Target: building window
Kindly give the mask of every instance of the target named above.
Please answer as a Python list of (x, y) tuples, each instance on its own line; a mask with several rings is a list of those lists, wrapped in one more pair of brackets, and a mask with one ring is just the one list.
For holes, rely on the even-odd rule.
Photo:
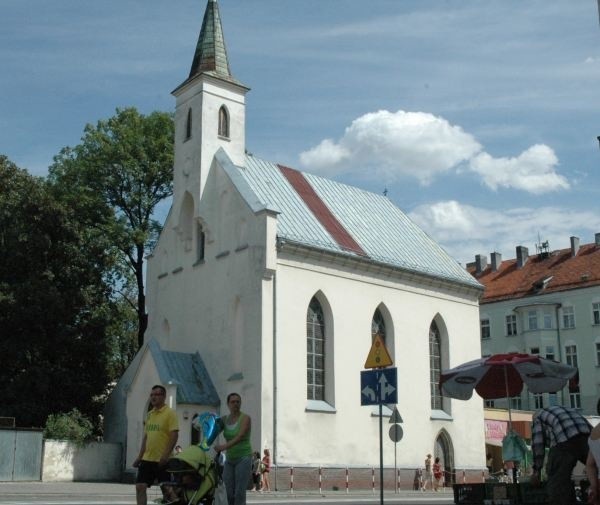
[(371, 335), (373, 340), (377, 334), (381, 337), (385, 345), (386, 342), (386, 333), (385, 322), (382, 314), (380, 310), (376, 309), (372, 320)]
[(307, 398), (310, 400), (325, 400), (324, 394), (325, 390), (325, 327), (323, 310), (321, 305), (317, 299), (313, 297), (309, 305), (307, 313)]
[(510, 405), (511, 409), (520, 410), (522, 410), (522, 400), (520, 396), (510, 397)]
[(529, 311), (528, 312), (528, 326), (529, 330), (537, 330), (538, 328), (538, 324), (537, 311), (533, 310)]
[(597, 302), (592, 304), (593, 318), (593, 324), (596, 325), (600, 325), (600, 302)]
[(548, 398), (548, 406), (553, 406), (558, 405), (558, 400), (557, 393), (549, 393)]
[(544, 407), (543, 396), (544, 395), (540, 393), (538, 394), (533, 394), (533, 399), (534, 407), (535, 409), (539, 409)]
[(197, 250), (196, 254), (196, 258), (197, 262), (203, 261), (205, 258), (205, 240), (206, 236), (202, 226), (199, 222), (197, 225), (197, 234), (196, 238), (197, 244), (196, 250)]
[(551, 312), (544, 312), (543, 317), (543, 321), (544, 329), (552, 329), (552, 325), (553, 315)]
[(487, 408), (494, 408), (495, 404), (495, 401), (493, 400), (484, 400), (484, 407)]
[(480, 324), (481, 339), (488, 339), (491, 337), (490, 324), (490, 320), (488, 319), (481, 319)]
[(531, 347), (530, 350), (530, 354), (534, 355), (538, 355), (540, 354), (540, 350), (539, 347)]
[(506, 324), (506, 335), (508, 336), (512, 336), (517, 335), (517, 324), (516, 317), (515, 313), (510, 315), (505, 316)]
[(545, 353), (546, 359), (552, 360), (555, 360), (555, 353), (554, 346), (546, 346), (546, 355)]
[(570, 365), (574, 367), (578, 367), (577, 350), (577, 349), (576, 345), (569, 345), (565, 346), (565, 360), (568, 365)]
[(565, 329), (570, 328), (575, 328), (575, 323), (574, 308), (572, 307), (563, 307), (562, 311), (563, 313), (563, 326)]
[(188, 110), (186, 122), (185, 139), (186, 140), (190, 139), (192, 135), (192, 110), (190, 107)]
[(576, 409), (581, 409), (581, 397), (579, 392), (570, 392), (569, 395), (569, 399), (570, 407)]
[(219, 136), (229, 138), (230, 134), (229, 129), (229, 115), (225, 106), (221, 106), (219, 110), (219, 114), (218, 133)]
[(600, 366), (600, 343), (597, 342), (595, 345), (596, 353), (596, 366)]
[(441, 340), (439, 330), (435, 322), (432, 322), (429, 333), (429, 344), (430, 366), (430, 383), (431, 405), (432, 410), (442, 410), (443, 407), (441, 394), (439, 390), (439, 384), (441, 369), (442, 358), (441, 353)]

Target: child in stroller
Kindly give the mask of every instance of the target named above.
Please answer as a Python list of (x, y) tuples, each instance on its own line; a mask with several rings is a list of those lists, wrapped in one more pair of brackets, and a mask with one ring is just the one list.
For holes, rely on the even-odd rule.
[(167, 464), (167, 470), (171, 476), (171, 481), (162, 483), (161, 488), (163, 495), (162, 504), (177, 505), (213, 505), (215, 490), (219, 480), (219, 466), (217, 462), (218, 455), (214, 460), (204, 451), (199, 447), (194, 445), (189, 447), (170, 459)]

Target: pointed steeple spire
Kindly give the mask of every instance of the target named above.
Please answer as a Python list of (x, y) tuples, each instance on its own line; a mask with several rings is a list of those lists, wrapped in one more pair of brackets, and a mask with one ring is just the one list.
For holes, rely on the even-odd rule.
[(207, 72), (214, 72), (217, 76), (228, 79), (232, 79), (225, 44), (217, 0), (208, 0), (208, 2), (205, 13), (189, 76), (191, 78), (200, 73)]

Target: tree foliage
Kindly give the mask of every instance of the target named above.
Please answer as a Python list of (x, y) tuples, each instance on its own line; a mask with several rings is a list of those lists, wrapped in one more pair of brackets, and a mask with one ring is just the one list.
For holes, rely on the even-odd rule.
[(83, 226), (73, 211), (57, 200), (44, 180), (31, 176), (0, 155), (0, 288), (0, 354), (2, 358), (0, 378), (4, 391), (3, 400), (0, 404), (0, 415), (15, 417), (19, 426), (43, 426), (49, 414), (68, 410), (77, 405), (86, 415), (95, 416), (100, 409), (96, 397), (104, 393), (108, 380), (106, 358), (108, 352), (106, 335), (113, 312), (111, 288), (104, 280), (114, 265), (114, 258), (104, 242), (100, 241)]
[(49, 415), (44, 428), (44, 437), (48, 439), (63, 440), (68, 440), (74, 442), (79, 445), (83, 445), (87, 441), (91, 439), (94, 431), (93, 423), (77, 409), (75, 408), (70, 411), (71, 412), (54, 414)]
[(134, 108), (117, 109), (115, 116), (86, 127), (80, 144), (72, 148), (63, 149), (50, 169), (50, 180), (63, 200), (69, 202), (92, 227), (118, 249), (127, 268), (115, 269), (115, 280), (123, 289), (123, 295), (131, 293), (131, 281), (135, 284), (135, 298), (125, 297), (137, 313), (137, 345), (141, 347), (147, 324), (147, 315), (145, 309), (144, 256), (151, 250), (160, 232), (160, 225), (153, 217), (157, 205), (172, 194), (174, 124), (171, 114), (156, 112), (144, 116)]

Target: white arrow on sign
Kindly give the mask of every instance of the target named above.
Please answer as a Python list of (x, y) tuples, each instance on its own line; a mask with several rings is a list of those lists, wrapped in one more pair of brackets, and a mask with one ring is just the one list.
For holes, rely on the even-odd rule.
[(393, 393), (396, 389), (396, 388), (389, 383), (386, 379), (385, 374), (382, 373), (379, 378), (381, 396), (381, 400), (387, 398), (389, 394)]
[(363, 396), (367, 397), (369, 401), (376, 401), (376, 393), (370, 386), (366, 386), (361, 392)]

